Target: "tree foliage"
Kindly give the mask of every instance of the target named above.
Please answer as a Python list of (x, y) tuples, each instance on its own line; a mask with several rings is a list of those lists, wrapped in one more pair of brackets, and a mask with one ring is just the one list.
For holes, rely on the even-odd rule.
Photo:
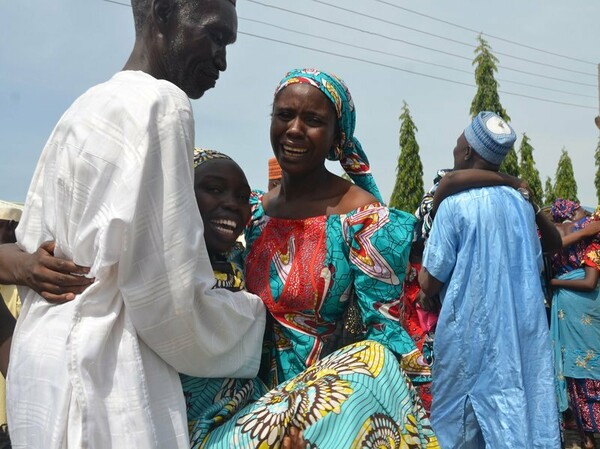
[(600, 204), (600, 138), (595, 152), (595, 157), (596, 173), (594, 182), (596, 190), (597, 196), (598, 204)]
[(480, 111), (491, 111), (496, 113), (506, 121), (510, 121), (510, 118), (501, 104), (498, 92), (498, 84), (495, 79), (494, 74), (497, 70), (498, 59), (491, 53), (491, 48), (485, 39), (484, 40), (481, 35), (478, 37), (479, 45), (475, 50), (476, 55), (472, 64), (476, 66), (475, 71), (475, 79), (477, 90), (471, 104), (470, 112), (473, 119)]
[(506, 173), (513, 176), (517, 177), (521, 176), (519, 163), (518, 159), (517, 154), (513, 146), (510, 150), (500, 166), (499, 171)]
[(577, 194), (577, 184), (575, 178), (571, 159), (568, 154), (567, 150), (563, 147), (561, 156), (558, 163), (555, 178), (554, 193), (556, 197), (578, 201)]
[(551, 205), (556, 199), (557, 198), (554, 192), (554, 187), (553, 185), (550, 177), (547, 177), (545, 182), (544, 195), (544, 200), (543, 204), (547, 206), (547, 205)]
[(390, 206), (413, 213), (418, 207), (422, 199), (424, 193), (423, 182), (423, 166), (419, 154), (419, 148), (415, 135), (418, 130), (411, 116), (408, 106), (405, 101), (404, 103), (400, 117), (401, 122), (399, 139), (400, 151), (396, 173), (396, 182), (389, 202)]
[(543, 192), (539, 172), (536, 168), (533, 156), (533, 148), (531, 145), (529, 139), (524, 132), (519, 152), (521, 160), (519, 165), (520, 177), (528, 183), (533, 195), (533, 199), (535, 203), (541, 205), (543, 200)]
[[(491, 111), (496, 113), (506, 121), (509, 122), (510, 118), (501, 104), (498, 92), (498, 84), (494, 75), (497, 70), (498, 59), (491, 53), (491, 48), (486, 40), (480, 35), (478, 38), (479, 44), (475, 51), (475, 57), (472, 64), (475, 66), (475, 79), (477, 90), (471, 104), (470, 113), (473, 118), (481, 111)], [(513, 147), (509, 152), (500, 167), (500, 171), (507, 173), (513, 176), (519, 176), (519, 164), (517, 155)]]

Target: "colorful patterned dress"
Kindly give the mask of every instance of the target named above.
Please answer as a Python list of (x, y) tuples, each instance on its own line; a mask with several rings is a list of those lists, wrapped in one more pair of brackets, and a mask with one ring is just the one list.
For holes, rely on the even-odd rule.
[(367, 340), (343, 348), (318, 361), (308, 369), (271, 391), (254, 403), (246, 407), (226, 422), (212, 429), (201, 444), (192, 447), (216, 449), (279, 449), (283, 438), (291, 426), (301, 429), (308, 448), (314, 449), (352, 449), (375, 448), (438, 449), (439, 445), (412, 384), (398, 367), (398, 362), (392, 353), (381, 344)]
[[(427, 312), (420, 308), (417, 303), (418, 297), (421, 290), (418, 281), (418, 275), (421, 269), (421, 263), (410, 263), (404, 283), (402, 295), (402, 299), (397, 310), (392, 308), (391, 312), (393, 316), (397, 315), (401, 323), (413, 340), (418, 349), (422, 352), (427, 362), (431, 365), (433, 361), (433, 344), (435, 333), (435, 325), (437, 322), (437, 313), (433, 312)], [(418, 391), (426, 411), (430, 412), (432, 399), (430, 383), (424, 383), (418, 386)]]
[[(256, 401), (269, 391), (259, 378), (251, 379), (216, 378), (202, 378), (179, 374), (186, 403), (188, 426), (192, 449), (200, 447), (207, 437), (212, 429), (229, 420), (236, 413), (247, 405)], [(234, 291), (243, 290), (245, 286), (243, 273), (239, 264), (225, 260), (217, 263), (219, 268), (213, 271), (217, 282), (214, 288), (224, 288)], [(240, 254), (239, 247), (235, 247), (229, 257), (234, 258)]]
[[(380, 344), (367, 340), (344, 348), (318, 362), (289, 381), (269, 392), (259, 379), (209, 379), (180, 375), (187, 407), (191, 449), (207, 448), (222, 449), (279, 448), (290, 426), (302, 429), (306, 440), (313, 449), (384, 447), (415, 449), (439, 449), (439, 445), (412, 384), (400, 369), (395, 356)], [(243, 276), (236, 263), (219, 264), (220, 270), (215, 270), (216, 288), (227, 288), (233, 290), (244, 288)]]
[[(600, 432), (600, 290), (598, 286), (594, 291), (584, 292), (561, 288), (555, 289), (552, 306), (551, 333), (555, 358), (555, 368), (558, 385), (559, 408), (562, 412), (570, 405), (581, 428), (588, 432)], [(570, 246), (553, 258), (553, 270), (557, 279), (570, 280), (584, 279), (585, 275), (583, 267), (593, 267), (600, 271), (600, 241), (587, 239)], [(574, 231), (581, 230), (591, 219), (585, 218), (574, 225)]]
[(375, 203), (359, 208), (347, 214), (294, 219), (273, 218), (266, 215), (262, 206), (262, 195), (256, 193), (250, 198), (254, 213), (246, 233), (245, 273), (248, 290), (260, 296), (273, 318), (273, 334), (272, 369), (266, 385), (273, 386), (290, 379), (315, 363), (322, 356), (344, 315), (353, 295), (365, 329), (364, 338), (379, 342), (392, 351), (401, 361), (402, 368), (416, 383), (430, 380), (430, 368), (411, 338), (389, 311), (399, 303), (415, 220), (413, 216)]

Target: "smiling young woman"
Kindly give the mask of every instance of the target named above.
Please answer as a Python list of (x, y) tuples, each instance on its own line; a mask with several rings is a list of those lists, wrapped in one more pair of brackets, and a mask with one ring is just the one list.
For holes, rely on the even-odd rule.
[(250, 208), (249, 204), (250, 188), (244, 173), (237, 163), (225, 156), (213, 156), (220, 153), (208, 150), (196, 150), (195, 158), (209, 154), (214, 155), (200, 164), (195, 161), (194, 182), (194, 188), (196, 199), (204, 224), (204, 236), (211, 261), (230, 250), (244, 229), (250, 218)]

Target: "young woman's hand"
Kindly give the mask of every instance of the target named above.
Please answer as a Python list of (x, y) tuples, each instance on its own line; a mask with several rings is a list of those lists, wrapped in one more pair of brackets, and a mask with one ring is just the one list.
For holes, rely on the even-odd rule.
[(31, 288), (48, 301), (54, 303), (63, 303), (75, 299), (76, 295), (81, 294), (95, 280), (84, 276), (89, 273), (89, 268), (80, 266), (69, 260), (60, 258), (54, 256), (55, 242), (49, 241), (42, 244), (35, 253), (29, 254), (24, 258), (20, 258), (21, 262), (17, 268), (17, 278), (25, 285)]
[(284, 449), (306, 449), (307, 445), (306, 441), (304, 440), (302, 432), (296, 428), (292, 427), (289, 432), (289, 435), (284, 436), (282, 447)]
[(593, 220), (588, 223), (582, 230), (583, 233), (588, 237), (594, 237), (595, 235), (600, 233), (600, 221), (598, 220)]

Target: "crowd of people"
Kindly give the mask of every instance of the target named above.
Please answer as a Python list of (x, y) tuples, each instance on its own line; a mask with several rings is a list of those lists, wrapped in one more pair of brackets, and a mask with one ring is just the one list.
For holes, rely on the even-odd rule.
[[(0, 369), (7, 377), (6, 419), (12, 447), (29, 449), (120, 448), (427, 448), (561, 448), (561, 428), (574, 425), (587, 449), (596, 446), (593, 435), (600, 423), (600, 317), (598, 280), (600, 271), (600, 214), (590, 214), (576, 202), (561, 198), (548, 211), (533, 202), (526, 183), (497, 170), (516, 140), (515, 131), (495, 113), (483, 110), (460, 132), (453, 149), (454, 169), (441, 171), (415, 214), (387, 207), (369, 168), (368, 156), (355, 135), (356, 109), (347, 85), (336, 75), (315, 69), (293, 69), (276, 85), (270, 127), (271, 150), (267, 192), (252, 190), (242, 168), (228, 154), (194, 147), (194, 120), (190, 102), (212, 87), (226, 66), (225, 47), (237, 38), (236, 0), (132, 0), (137, 42), (123, 70), (78, 98), (59, 121), (41, 155), (24, 206), (0, 203), (0, 284)], [(338, 161), (349, 180), (328, 171), (325, 160)]]

